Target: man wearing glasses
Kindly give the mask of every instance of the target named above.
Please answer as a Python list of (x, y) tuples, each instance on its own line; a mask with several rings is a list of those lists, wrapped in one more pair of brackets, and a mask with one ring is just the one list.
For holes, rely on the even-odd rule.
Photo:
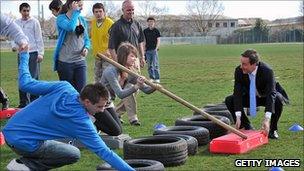
[[(29, 52), (30, 56), (29, 65), (30, 72), (32, 77), (37, 80), (39, 79), (40, 67), (39, 63), (43, 60), (44, 50), (44, 46), (42, 37), (41, 28), (38, 20), (30, 16), (30, 12), (31, 6), (27, 3), (22, 3), (19, 7), (19, 13), (20, 11), (22, 17), (21, 18), (16, 20), (16, 24), (18, 24), (21, 28), (25, 35), (28, 37), (29, 41)], [(23, 108), (24, 107), (31, 102), (38, 98), (37, 96), (28, 93), (23, 91), (19, 90), (19, 108)], [(12, 51), (16, 51), (18, 47), (13, 41), (13, 46)]]

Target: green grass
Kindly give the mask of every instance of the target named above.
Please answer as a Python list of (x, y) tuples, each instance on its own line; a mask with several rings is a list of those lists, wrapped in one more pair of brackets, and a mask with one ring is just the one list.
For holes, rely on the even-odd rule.
[[(234, 69), (239, 63), (239, 57), (242, 52), (248, 48), (255, 48), (261, 55), (261, 59), (271, 65), (279, 82), (283, 85), (290, 97), (291, 101), (291, 105), (285, 106), (279, 125), (280, 140), (270, 140), (269, 144), (265, 145), (246, 154), (238, 155), (221, 155), (209, 153), (208, 146), (200, 147), (197, 155), (189, 157), (186, 163), (182, 166), (165, 168), (168, 170), (235, 170), (239, 169), (262, 170), (267, 170), (267, 168), (235, 168), (234, 163), (235, 159), (241, 158), (252, 159), (301, 159), (301, 168), (283, 168), (286, 170), (303, 170), (303, 132), (296, 133), (288, 131), (288, 128), (296, 122), (304, 127), (303, 120), (303, 44), (252, 44), (248, 45), (186, 45), (162, 46), (159, 52), (161, 69), (161, 79), (162, 85), (172, 92), (198, 107), (210, 103), (218, 103), (223, 101), (226, 96), (232, 93), (233, 85), (233, 75)], [(124, 131), (132, 137), (136, 137), (152, 135), (153, 131), (153, 126), (157, 123), (163, 123), (168, 126), (173, 125), (176, 119), (180, 117), (192, 115), (193, 112), (174, 101), (158, 92), (157, 92), (148, 96), (141, 92), (137, 97), (138, 101), (138, 111), (139, 117), (142, 123), (141, 127), (132, 127), (128, 123), (123, 125)], [(9, 52), (1, 52), (1, 87), (5, 89), (10, 98), (12, 106), (18, 106), (17, 77), (17, 65), (16, 54)], [(59, 170), (95, 170), (97, 164), (102, 162), (96, 155), (87, 150), (82, 150), (82, 158), (78, 163), (60, 168)], [(44, 60), (41, 67), (41, 79), (48, 80), (57, 80), (58, 78), (56, 73), (52, 71), (52, 50), (47, 50)], [(16, 156), (7, 146), (1, 146), (0, 170), (4, 169), (7, 163)], [(88, 78), (89, 82), (93, 82), (93, 59), (90, 55), (88, 58)], [(252, 119), (253, 124), (257, 129), (261, 125), (263, 114), (262, 109), (256, 119)], [(147, 75), (146, 68), (142, 70), (143, 75)], [(122, 156), (122, 150), (116, 150), (117, 153)], [(0, 121), (3, 127), (6, 121)], [(123, 120), (128, 121), (125, 115)]]

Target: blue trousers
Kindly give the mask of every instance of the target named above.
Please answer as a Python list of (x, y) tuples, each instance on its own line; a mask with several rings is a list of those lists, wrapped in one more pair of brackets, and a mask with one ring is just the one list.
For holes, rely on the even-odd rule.
[(86, 84), (86, 67), (87, 69), (86, 61), (84, 60), (76, 62), (70, 63), (69, 63), (58, 61), (57, 72), (60, 80), (63, 81), (67, 81), (80, 93), (82, 89)]
[[(38, 52), (32, 52), (28, 54), (30, 55), (29, 62), (29, 70), (32, 77), (33, 78), (37, 80), (39, 79), (40, 71), (40, 63), (37, 62), (38, 54)], [(38, 98), (40, 96), (33, 95), (26, 92), (24, 92), (19, 89), (19, 107), (24, 107), (31, 102)], [(19, 54), (18, 57), (18, 64), (19, 66), (19, 58)]]
[(52, 140), (46, 140), (48, 141), (43, 141), (41, 145), (36, 151), (32, 152), (28, 152), (21, 150), (19, 150), (8, 144), (9, 147), (16, 153), (21, 156), (20, 161), (22, 161), (26, 166), (30, 168), (30, 170), (48, 170), (60, 167), (65, 165), (72, 164), (76, 162), (80, 159), (80, 150), (72, 145), (59, 142)]
[(153, 80), (160, 79), (160, 73), (159, 66), (158, 55), (157, 50), (148, 50), (145, 55), (147, 64), (148, 64), (148, 72), (150, 79), (155, 79)]

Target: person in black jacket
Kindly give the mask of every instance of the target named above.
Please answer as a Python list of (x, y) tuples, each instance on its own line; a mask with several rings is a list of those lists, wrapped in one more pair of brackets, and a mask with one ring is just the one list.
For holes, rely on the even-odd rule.
[[(268, 136), (270, 138), (274, 139), (278, 139), (279, 136), (277, 131), (278, 129), (278, 122), (282, 112), (284, 103), (288, 103), (288, 97), (284, 89), (277, 83), (276, 83), (273, 70), (266, 63), (259, 61), (259, 55), (256, 50), (250, 49), (244, 52), (241, 56), (241, 65), (237, 67), (236, 66), (234, 78), (235, 79), (233, 95), (226, 97), (225, 102), (228, 109), (232, 115), (235, 121), (236, 128), (240, 129), (244, 128), (246, 130), (253, 129), (248, 118), (244, 112), (244, 108), (249, 108), (251, 109), (248, 115), (255, 116), (257, 106), (265, 106), (265, 116), (262, 124), (262, 128)], [(250, 82), (255, 86), (251, 88)], [(251, 89), (254, 92), (250, 93)]]

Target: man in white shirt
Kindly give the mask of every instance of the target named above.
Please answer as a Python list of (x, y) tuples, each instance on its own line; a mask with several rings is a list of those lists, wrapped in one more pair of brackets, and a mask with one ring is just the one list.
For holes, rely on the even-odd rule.
[[(21, 18), (16, 20), (15, 22), (20, 26), (26, 36), (28, 37), (29, 41), (29, 51), (30, 55), (29, 66), (30, 72), (33, 78), (38, 79), (39, 79), (40, 68), (40, 64), (39, 63), (43, 60), (44, 50), (44, 46), (42, 37), (41, 28), (38, 20), (32, 17), (30, 17), (30, 5), (27, 3), (22, 3), (19, 7), (19, 13), (20, 11), (22, 17)], [(37, 96), (29, 94), (20, 90), (19, 91), (19, 108), (23, 108), (24, 107), (29, 103), (38, 98)], [(13, 51), (16, 51), (17, 47), (16, 45), (13, 45)]]

